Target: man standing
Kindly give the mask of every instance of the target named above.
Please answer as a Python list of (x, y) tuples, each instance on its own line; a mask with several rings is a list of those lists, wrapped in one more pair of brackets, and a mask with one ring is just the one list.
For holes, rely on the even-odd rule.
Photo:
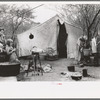
[(82, 63), (84, 61), (84, 57), (83, 50), (84, 49), (86, 45), (87, 37), (86, 35), (82, 35), (82, 36), (78, 38), (77, 45), (77, 59), (79, 63)]

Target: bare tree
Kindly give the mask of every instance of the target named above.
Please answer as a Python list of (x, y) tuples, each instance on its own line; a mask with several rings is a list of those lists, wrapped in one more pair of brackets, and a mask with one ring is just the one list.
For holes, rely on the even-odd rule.
[(18, 7), (17, 6), (17, 5), (12, 4), (14, 5), (0, 5), (0, 22), (2, 26), (6, 26), (7, 28), (7, 24), (9, 28), (11, 33), (10, 34), (12, 35), (12, 39), (14, 39), (14, 37), (17, 31), (20, 26), (26, 24), (27, 23), (31, 24), (33, 21), (32, 20), (35, 16), (34, 17), (31, 9), (33, 9), (28, 7), (26, 8), (22, 7), (24, 6)]
[(95, 34), (96, 36), (97, 30), (97, 28), (100, 21), (100, 5), (94, 4), (78, 4), (74, 5), (66, 5), (62, 7), (64, 8), (62, 8), (68, 18), (68, 20), (69, 18), (71, 22), (81, 27), (82, 28), (84, 33), (88, 35), (88, 40), (91, 40), (92, 36), (93, 38)]

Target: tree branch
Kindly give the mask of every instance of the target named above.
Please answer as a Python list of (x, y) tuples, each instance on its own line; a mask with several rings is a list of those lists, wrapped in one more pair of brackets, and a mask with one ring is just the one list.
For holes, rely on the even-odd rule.
[(98, 16), (100, 12), (100, 8), (94, 17), (92, 22), (88, 28), (90, 31), (90, 29)]

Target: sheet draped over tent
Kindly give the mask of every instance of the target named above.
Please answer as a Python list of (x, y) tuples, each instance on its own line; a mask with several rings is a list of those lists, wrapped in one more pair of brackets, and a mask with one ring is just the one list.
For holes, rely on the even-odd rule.
[[(45, 48), (51, 47), (55, 50), (57, 50), (57, 40), (59, 32), (59, 26), (57, 22), (58, 18), (60, 21), (60, 17), (57, 15), (53, 17), (44, 23), (32, 28), (27, 31), (17, 35), (18, 44), (17, 42), (18, 55), (19, 57), (23, 56), (27, 56), (31, 54), (31, 50), (33, 46), (35, 46), (42, 49), (47, 49)], [(66, 44), (67, 46), (67, 56), (73, 58), (75, 58), (76, 54), (76, 44), (77, 40), (80, 36), (82, 34), (82, 30), (69, 24), (65, 23), (66, 28), (68, 35), (68, 39)], [(32, 34), (34, 35), (34, 38), (32, 39), (29, 38), (29, 35)]]

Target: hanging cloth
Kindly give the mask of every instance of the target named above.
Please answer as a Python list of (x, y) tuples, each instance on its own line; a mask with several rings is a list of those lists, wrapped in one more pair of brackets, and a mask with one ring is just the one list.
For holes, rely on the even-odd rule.
[(97, 53), (97, 49), (96, 38), (94, 37), (91, 42), (91, 47), (92, 45), (91, 50), (92, 48), (92, 53)]
[(59, 20), (58, 19), (59, 29), (59, 33), (57, 41), (57, 49), (59, 58), (67, 58), (67, 50), (66, 43), (68, 35), (66, 31), (65, 23), (61, 24)]

